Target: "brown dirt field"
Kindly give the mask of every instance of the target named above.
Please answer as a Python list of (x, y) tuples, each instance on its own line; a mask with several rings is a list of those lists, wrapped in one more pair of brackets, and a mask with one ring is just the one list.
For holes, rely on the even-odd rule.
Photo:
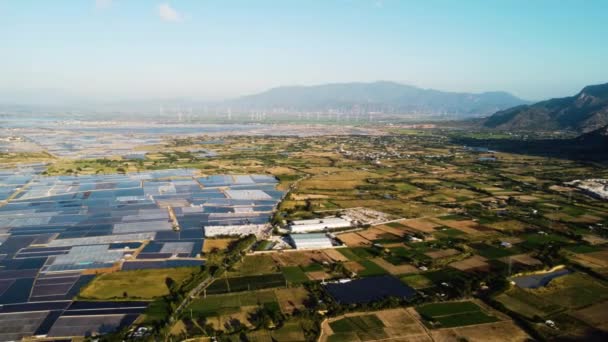
[(327, 250), (323, 250), (323, 253), (329, 258), (335, 261), (339, 261), (343, 262), (348, 261), (348, 257), (347, 259), (343, 254), (338, 251), (334, 249), (325, 249)]
[(606, 331), (608, 331), (608, 301), (602, 302), (604, 303), (595, 304), (591, 306), (574, 312), (573, 315), (577, 318), (599, 329)]
[(281, 289), (275, 290), (275, 294), (281, 310), (285, 314), (292, 314), (296, 310), (300, 310), (304, 308), (304, 302), (308, 297), (309, 294), (304, 287), (299, 287), (297, 288), (291, 288)]
[(583, 235), (583, 240), (593, 245), (597, 245), (607, 243), (608, 241), (608, 239), (605, 239), (601, 237), (594, 235), (589, 234), (587, 235)]
[[(530, 266), (541, 265), (542, 263), (541, 261), (533, 257), (528, 254), (517, 254), (519, 255), (514, 255), (510, 256), (511, 261), (517, 263)], [(501, 258), (500, 260), (507, 263), (509, 262), (509, 257), (504, 257), (506, 258)]]
[(456, 328), (439, 329), (431, 332), (434, 341), (438, 342), (459, 341), (463, 340), (472, 342), (477, 341), (482, 342), (497, 341), (526, 341), (530, 340), (530, 336), (525, 333), (524, 331), (511, 321), (503, 321), (492, 323), (475, 325)]
[(483, 269), (488, 269), (490, 265), (486, 262), (487, 258), (476, 255), (469, 258), (449, 264), (450, 267), (463, 271), (467, 271)]
[[(363, 315), (375, 314), (385, 325), (384, 331), (389, 337), (382, 341), (400, 342), (398, 341), (428, 342), (432, 341), (426, 330), (423, 326), (420, 321), (415, 318), (407, 309), (401, 308), (393, 309), (372, 312), (358, 312), (350, 313), (336, 317), (333, 317), (322, 322), (321, 326), (322, 332), (319, 341), (326, 342), (329, 336), (334, 335), (329, 323), (348, 317), (353, 317)], [(360, 341), (359, 337), (353, 334), (352, 341)], [(375, 341), (373, 340), (365, 340), (368, 341)]]
[(525, 229), (527, 225), (525, 223), (515, 220), (507, 220), (509, 221), (504, 221), (492, 223), (487, 225), (487, 226), (500, 230), (510, 230), (521, 231)]
[(398, 247), (404, 247), (404, 243), (398, 242), (394, 242), (396, 243), (384, 244), (383, 243), (383, 247), (387, 248)]
[(419, 271), (415, 266), (407, 264), (401, 265), (394, 265), (381, 258), (373, 258), (372, 261), (393, 275), (403, 274), (410, 273), (418, 273)]
[(332, 262), (332, 260), (321, 250), (315, 250), (311, 251), (299, 251), (293, 252), (271, 253), (270, 254), (274, 261), (280, 266), (306, 266), (312, 264), (310, 263), (318, 262), (322, 263), (323, 261)]
[(388, 234), (392, 235), (396, 238), (398, 237), (393, 234), (388, 233), (382, 229), (378, 229), (374, 227), (375, 228), (371, 228), (361, 231), (357, 232), (358, 234), (366, 239), (371, 240), (375, 240), (383, 238), (383, 234), (385, 236)]
[(381, 226), (376, 226), (373, 228), (380, 230), (381, 230), (387, 233), (402, 237), (403, 236), (407, 235), (409, 232), (407, 229), (403, 229), (395, 228), (389, 226), (383, 225), (379, 225)]
[(319, 280), (330, 279), (332, 276), (326, 272), (324, 271), (315, 271), (313, 272), (308, 272), (304, 273), (308, 276), (309, 279), (314, 281)]
[(435, 259), (447, 257), (455, 255), (461, 253), (457, 250), (453, 249), (447, 249), (443, 250), (431, 252), (423, 253), (427, 256), (433, 259)]
[(365, 269), (362, 265), (354, 261), (348, 261), (344, 263), (344, 267), (349, 271), (352, 272), (357, 273)]
[(351, 233), (338, 234), (337, 237), (345, 244), (350, 247), (353, 247), (369, 245), (373, 244), (371, 242), (360, 235), (354, 232), (349, 232)]
[(268, 172), (274, 175), (291, 175), (296, 174), (296, 171), (288, 167), (277, 166), (266, 169)]
[(434, 227), (435, 228), (440, 226), (440, 224), (431, 221), (426, 219), (412, 219), (408, 220), (400, 221), (399, 223), (403, 224), (411, 228), (424, 232), (431, 233), (435, 231)]
[(203, 253), (208, 253), (212, 251), (212, 250), (216, 248), (220, 250), (224, 249), (235, 239), (205, 239), (203, 246)]
[(325, 195), (315, 194), (292, 194), (291, 196), (293, 200), (298, 200), (317, 199), (324, 199), (329, 197)]
[(248, 319), (249, 313), (256, 309), (256, 306), (243, 306), (240, 311), (229, 315), (225, 315), (212, 317), (207, 318), (208, 322), (213, 325), (215, 329), (225, 330), (225, 324), (231, 320), (236, 319), (240, 321), (244, 325), (248, 328), (254, 328), (251, 324)]
[(591, 264), (592, 268), (594, 266), (600, 268), (608, 268), (608, 250), (604, 251), (594, 252), (583, 254), (578, 254), (574, 257), (584, 263)]
[(451, 228), (460, 230), (465, 233), (473, 235), (478, 235), (481, 233), (477, 226), (479, 226), (476, 222), (469, 220), (457, 221), (459, 220), (441, 220), (437, 219), (434, 221)]
[(527, 195), (521, 195), (523, 196), (518, 196), (517, 199), (523, 202), (534, 202), (540, 200), (538, 197)]

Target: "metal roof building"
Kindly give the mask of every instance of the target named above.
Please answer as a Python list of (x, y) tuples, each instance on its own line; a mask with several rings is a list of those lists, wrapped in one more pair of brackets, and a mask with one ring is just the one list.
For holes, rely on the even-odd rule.
[(346, 217), (345, 218), (339, 217), (327, 217), (320, 219), (300, 220), (294, 221), (289, 225), (289, 229), (290, 229), (292, 233), (303, 233), (344, 228), (350, 227), (352, 224), (350, 219)]
[(330, 238), (322, 233), (313, 233), (311, 234), (300, 234), (292, 235), (291, 237), (294, 243), (295, 249), (313, 249), (330, 248), (333, 246)]

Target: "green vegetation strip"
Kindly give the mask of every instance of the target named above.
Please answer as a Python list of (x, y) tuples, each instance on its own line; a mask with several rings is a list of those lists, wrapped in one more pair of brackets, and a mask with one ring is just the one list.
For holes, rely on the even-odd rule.
[(428, 304), (421, 306), (415, 308), (422, 317), (431, 322), (438, 322), (443, 327), (454, 327), (494, 322), (499, 320), (495, 317), (487, 314), (475, 303), (469, 301), (459, 302), (438, 303)]

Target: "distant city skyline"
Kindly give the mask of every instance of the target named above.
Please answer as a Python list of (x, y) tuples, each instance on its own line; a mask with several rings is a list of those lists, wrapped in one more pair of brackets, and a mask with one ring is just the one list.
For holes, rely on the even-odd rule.
[(158, 98), (187, 98), (201, 100), (217, 100), (255, 93), (279, 86), (387, 80), (420, 87), (455, 92), (506, 91), (529, 101), (573, 95), (586, 85), (608, 82), (608, 69), (605, 62), (608, 46), (604, 41), (608, 34), (608, 1), (586, 1), (477, 1), (318, 0), (304, 1), (198, 1), (192, 0), (152, 1), (103, 0), (71, 1), (0, 0), (0, 100), (14, 97), (34, 98), (40, 94), (110, 100)]

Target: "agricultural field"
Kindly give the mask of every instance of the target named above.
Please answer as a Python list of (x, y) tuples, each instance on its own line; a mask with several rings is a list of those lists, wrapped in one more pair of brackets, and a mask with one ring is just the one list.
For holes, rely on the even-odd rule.
[[(407, 341), (456, 341), (460, 340), (475, 341), (497, 341), (504, 340), (504, 336), (509, 336), (509, 341), (525, 341), (530, 338), (524, 331), (507, 318), (502, 316), (498, 317), (484, 316), (479, 313), (481, 309), (477, 306), (461, 305), (460, 307), (442, 308), (433, 308), (434, 314), (460, 315), (461, 323), (468, 324), (451, 327), (436, 327), (430, 330), (425, 326), (425, 322), (414, 308), (400, 308), (369, 312), (351, 313), (326, 320), (322, 324), (322, 329), (320, 341), (338, 342), (345, 341), (382, 341), (386, 340)], [(468, 310), (468, 316), (464, 317), (463, 310)]]
[(124, 300), (131, 299), (154, 299), (169, 294), (169, 287), (174, 282), (177, 286), (198, 270), (194, 268), (182, 267), (184, 268), (164, 269), (152, 269), (129, 271), (125, 271), (103, 274), (99, 275), (90, 283), (81, 290), (79, 297), (85, 299), (103, 300), (112, 299), (119, 299)]
[(520, 315), (533, 322), (540, 320), (553, 320), (557, 325), (557, 330), (548, 328), (541, 324), (531, 325), (542, 335), (548, 338), (561, 337), (579, 338), (588, 334), (594, 329), (606, 330), (607, 318), (602, 311), (608, 302), (608, 287), (605, 282), (593, 278), (583, 273), (575, 272), (551, 280), (548, 285), (533, 289), (524, 289), (514, 286), (495, 299), (507, 309)]
[(461, 302), (451, 302), (428, 304), (416, 307), (416, 310), (430, 327), (435, 327), (449, 328), (495, 322), (499, 319), (488, 313), (477, 304), (471, 301), (463, 301)]
[[(498, 340), (501, 335), (524, 341), (528, 336), (506, 314), (513, 316), (544, 338), (581, 336), (606, 328), (608, 256), (608, 204), (565, 183), (575, 178), (608, 177), (608, 172), (601, 166), (568, 160), (498, 152), (480, 153), (453, 141), (455, 134), (440, 129), (426, 130), (419, 134), (394, 128), (375, 135), (289, 136), (237, 136), (169, 138), (142, 148), (141, 160), (117, 156), (95, 159), (75, 159), (46, 155), (29, 156), (51, 162), (40, 171), (49, 176), (108, 177), (139, 175), (168, 169), (192, 168), (188, 191), (211, 193), (212, 182), (198, 180), (208, 175), (267, 174), (281, 192), (262, 223), (270, 223), (260, 235), (258, 241), (276, 241), (288, 233), (288, 221), (345, 214), (354, 208), (369, 208), (381, 213), (382, 220), (355, 222), (352, 228), (332, 232), (345, 245), (333, 249), (268, 251), (266, 242), (257, 245), (260, 252), (244, 251), (228, 261), (223, 254), (237, 239), (222, 235), (216, 238), (202, 237), (201, 220), (188, 220), (189, 233), (167, 224), (165, 215), (160, 219), (167, 229), (147, 235), (142, 248), (127, 250), (135, 260), (128, 260), (119, 265), (153, 265), (156, 256), (184, 258), (201, 266), (190, 268), (158, 268), (100, 274), (79, 293), (77, 298), (98, 301), (144, 300), (152, 302), (136, 324), (160, 327), (187, 293), (171, 293), (197, 269), (214, 274), (214, 281), (198, 293), (167, 330), (174, 336), (212, 336), (213, 331), (230, 340), (299, 341), (314, 340), (320, 335), (322, 341), (427, 340)], [(323, 284), (372, 279), (379, 276), (393, 277), (399, 285), (413, 288), (417, 302), (413, 304), (393, 298), (343, 305), (331, 299)], [(34, 242), (18, 236), (0, 246), (3, 255), (16, 256), (9, 266), (28, 276), (15, 284), (38, 281), (27, 268), (45, 260), (21, 261), (29, 255), (67, 253), (61, 246), (42, 251), (47, 234)], [(223, 208), (209, 208), (209, 200), (184, 203), (183, 199), (172, 198), (173, 187), (159, 175), (157, 202), (147, 204), (167, 215), (167, 207), (211, 217), (226, 214)], [(509, 285), (512, 275), (549, 269), (562, 264), (575, 272), (554, 279), (545, 286), (530, 289)], [(25, 178), (18, 184), (0, 184), (0, 198), (9, 205), (29, 190)], [(17, 291), (11, 278), (9, 291), (0, 286), (1, 304), (21, 302), (31, 291)], [(83, 231), (64, 233), (61, 219), (48, 227), (63, 234), (57, 241), (74, 236), (95, 237), (96, 232)], [(146, 183), (138, 179), (120, 192), (121, 200), (132, 201), (136, 194), (130, 189)], [(95, 196), (106, 184), (92, 192), (66, 193), (64, 198)], [(182, 239), (196, 235), (201, 243), (184, 245)], [(177, 177), (174, 188), (184, 190), (185, 179)], [(559, 329), (548, 329), (543, 322), (554, 319)], [(259, 322), (260, 309), (272, 318)], [(494, 304), (500, 312), (477, 300), (473, 296)], [(118, 266), (109, 264), (103, 272), (115, 271)], [(174, 241), (157, 243), (152, 236)], [(12, 277), (12, 269), (3, 271), (6, 277)], [(189, 245), (189, 254), (178, 252)], [(30, 230), (29, 219), (21, 225)], [(479, 161), (491, 155), (494, 161)], [(2, 217), (4, 225), (15, 225)], [(249, 207), (252, 213), (262, 206)], [(560, 334), (568, 329), (572, 335)]]

